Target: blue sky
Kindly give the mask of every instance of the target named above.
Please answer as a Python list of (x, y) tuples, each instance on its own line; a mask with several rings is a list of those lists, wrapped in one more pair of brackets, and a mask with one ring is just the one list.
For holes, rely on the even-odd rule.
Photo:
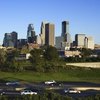
[(2, 44), (4, 36), (4, 33), (9, 33), (13, 31), (19, 32), (18, 33), (18, 37), (21, 38), (26, 38), (28, 24), (32, 23), (34, 24), (34, 28), (36, 32), (37, 36), (40, 32), (41, 21), (46, 21), (51, 22), (55, 24), (55, 36), (60, 36), (61, 34), (61, 22), (64, 20), (68, 20), (70, 24), (69, 30), (73, 40), (74, 40), (74, 38), (75, 34), (84, 33), (88, 36), (93, 36), (96, 44), (97, 43), (100, 44), (100, 22), (100, 0), (0, 0), (0, 44)]

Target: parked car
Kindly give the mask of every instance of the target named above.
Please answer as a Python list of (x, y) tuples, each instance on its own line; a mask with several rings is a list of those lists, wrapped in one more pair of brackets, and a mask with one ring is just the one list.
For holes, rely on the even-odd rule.
[(65, 89), (64, 92), (67, 93), (81, 93), (81, 91), (76, 89), (70, 89), (72, 88), (68, 89)]
[(56, 83), (56, 81), (54, 80), (50, 81), (46, 81), (45, 84), (47, 85)]
[(34, 95), (32, 94), (37, 95), (37, 92), (34, 92), (30, 90), (23, 90), (22, 92), (21, 90), (21, 95)]

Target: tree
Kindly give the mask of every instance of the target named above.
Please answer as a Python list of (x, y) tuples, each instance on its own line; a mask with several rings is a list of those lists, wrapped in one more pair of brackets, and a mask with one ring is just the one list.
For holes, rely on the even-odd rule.
[(23, 54), (29, 53), (28, 47), (26, 45), (22, 47), (21, 52)]
[(93, 55), (93, 51), (90, 49), (83, 48), (81, 51), (82, 58), (83, 57), (89, 57), (92, 53)]
[(42, 68), (43, 64), (43, 59), (44, 61), (43, 57), (43, 53), (42, 49), (35, 49), (30, 52), (31, 55), (30, 60), (33, 66), (33, 69), (38, 70), (36, 71), (41, 70), (44, 68)]
[(17, 59), (14, 59), (19, 56), (20, 52), (19, 50), (15, 49), (14, 50), (8, 51), (7, 52), (7, 57), (6, 55), (7, 60), (6, 58), (5, 68), (8, 70), (13, 71), (18, 71), (20, 69), (19, 66), (19, 62), (15, 60)]
[(51, 46), (48, 46), (45, 50), (44, 54), (44, 58), (49, 61), (57, 61), (59, 57), (58, 53), (56, 48)]
[(6, 60), (6, 52), (2, 49), (0, 49), (0, 67), (4, 67), (3, 66)]
[(16, 49), (13, 49), (15, 50), (9, 51), (7, 53), (7, 61), (11, 61), (15, 60), (15, 57), (18, 57), (20, 53), (20, 51)]

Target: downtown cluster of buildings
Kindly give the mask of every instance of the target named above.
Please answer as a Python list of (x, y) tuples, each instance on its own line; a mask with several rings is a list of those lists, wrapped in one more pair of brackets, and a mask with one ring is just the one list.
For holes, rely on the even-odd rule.
[(41, 23), (40, 34), (38, 35), (36, 35), (36, 32), (35, 32), (33, 24), (29, 24), (27, 30), (27, 38), (25, 39), (18, 39), (18, 34), (17, 32), (5, 33), (3, 42), (3, 46), (6, 47), (22, 48), (26, 44), (30, 46), (30, 48), (34, 48), (39, 47), (45, 45), (50, 45), (55, 47), (59, 50), (68, 51), (71, 49), (69, 48), (83, 48), (94, 49), (94, 42), (93, 37), (87, 37), (86, 34), (76, 34), (75, 37), (75, 41), (72, 41), (71, 36), (71, 34), (69, 32), (69, 21), (63, 21), (62, 24), (62, 29), (61, 36), (59, 36), (55, 37), (55, 25), (52, 23), (43, 22)]

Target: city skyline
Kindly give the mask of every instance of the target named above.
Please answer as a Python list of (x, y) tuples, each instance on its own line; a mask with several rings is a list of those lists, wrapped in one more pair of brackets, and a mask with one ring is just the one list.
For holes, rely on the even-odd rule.
[(40, 30), (41, 22), (46, 20), (47, 22), (51, 22), (55, 24), (55, 36), (60, 36), (61, 34), (61, 22), (65, 20), (70, 22), (69, 31), (70, 35), (71, 33), (72, 40), (74, 40), (75, 34), (83, 33), (93, 37), (96, 43), (100, 44), (99, 37), (100, 36), (99, 32), (100, 15), (99, 10), (100, 6), (99, 8), (100, 1), (98, 0), (59, 0), (41, 0), (43, 1), (37, 0), (7, 0), (1, 0), (0, 3), (0, 8), (1, 16), (0, 23), (1, 21), (0, 30), (0, 35), (1, 39), (0, 40), (0, 44), (2, 44), (4, 36), (5, 33), (9, 33), (10, 32), (15, 31), (19, 34), (18, 37), (21, 38), (27, 38), (27, 28), (28, 24), (32, 23), (34, 25), (34, 29), (37, 35), (41, 34), (40, 33)]

